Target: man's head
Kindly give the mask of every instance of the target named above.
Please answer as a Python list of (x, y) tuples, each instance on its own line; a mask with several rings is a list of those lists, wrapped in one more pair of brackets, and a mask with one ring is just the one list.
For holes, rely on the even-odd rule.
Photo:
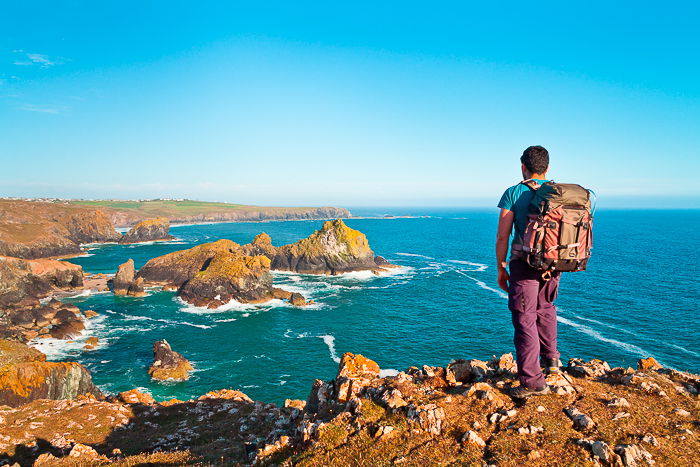
[(545, 175), (549, 166), (549, 153), (543, 146), (529, 146), (523, 153), (520, 159), (522, 164), (522, 168), (523, 176), (527, 179), (531, 178), (535, 175)]

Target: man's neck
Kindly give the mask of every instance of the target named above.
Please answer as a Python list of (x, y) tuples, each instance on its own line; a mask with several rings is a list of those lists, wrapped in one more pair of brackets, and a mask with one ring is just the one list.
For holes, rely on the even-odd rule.
[(543, 180), (547, 180), (546, 175), (546, 173), (541, 174), (535, 173), (531, 174), (525, 174), (527, 180), (528, 179)]

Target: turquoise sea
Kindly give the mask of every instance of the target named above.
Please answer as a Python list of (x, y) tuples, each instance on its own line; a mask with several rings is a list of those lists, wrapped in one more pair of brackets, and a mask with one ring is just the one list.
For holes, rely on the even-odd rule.
[[(485, 358), (513, 351), (511, 321), (504, 294), (496, 288), (493, 253), (497, 212), (486, 210), (391, 209), (353, 209), (355, 216), (379, 216), (346, 220), (346, 224), (366, 234), (375, 253), (403, 266), (395, 275), (379, 277), (361, 273), (335, 277), (274, 274), (277, 286), (301, 292), (317, 305), (298, 309), (277, 301), (264, 305), (230, 305), (218, 310), (199, 309), (180, 302), (173, 292), (152, 291), (144, 298), (119, 297), (103, 293), (66, 299), (84, 309), (93, 308), (101, 317), (91, 320), (86, 335), (73, 344), (50, 340), (40, 343), (51, 359), (75, 359), (90, 368), (95, 382), (107, 393), (144, 387), (158, 399), (195, 397), (213, 389), (239, 388), (255, 399), (280, 403), (286, 398), (306, 398), (314, 378), (332, 379), (342, 352), (357, 352), (377, 361), (388, 373), (415, 365), (445, 365), (453, 358)], [(700, 374), (699, 304), (700, 211), (618, 211), (601, 209), (596, 218), (594, 252), (588, 271), (564, 275), (557, 304), (559, 311), (559, 346), (564, 361), (571, 357), (606, 359), (611, 365), (633, 366), (640, 357), (655, 356), (663, 365)], [(176, 226), (170, 229), (177, 241), (124, 246), (112, 244), (90, 246), (86, 256), (70, 259), (89, 272), (114, 273), (119, 264), (132, 257), (138, 267), (153, 257), (224, 237), (245, 244), (262, 231), (269, 233), (275, 245), (293, 242), (312, 233), (323, 221), (297, 221)], [(146, 370), (152, 359), (152, 342), (165, 338), (196, 367), (189, 382), (160, 383), (150, 380)], [(93, 334), (102, 342), (96, 351), (82, 351), (82, 340)], [(381, 218), (386, 214), (416, 216), (411, 218)]]

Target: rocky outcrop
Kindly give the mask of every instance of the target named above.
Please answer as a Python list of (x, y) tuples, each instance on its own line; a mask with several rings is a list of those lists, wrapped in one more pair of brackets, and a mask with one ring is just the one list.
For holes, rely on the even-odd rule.
[(325, 222), (320, 230), (316, 231), (308, 237), (295, 243), (278, 247), (274, 247), (269, 236), (263, 233), (255, 237), (252, 243), (243, 247), (248, 254), (266, 255), (271, 261), (272, 270), (292, 271), (304, 274), (326, 274), (333, 275), (356, 271), (370, 271), (379, 273), (396, 266), (389, 263), (383, 258), (375, 255), (369, 246), (366, 236), (358, 231), (350, 228), (340, 219)]
[(175, 238), (169, 234), (170, 222), (165, 218), (157, 218), (155, 219), (149, 219), (139, 222), (119, 239), (119, 244), (126, 244), (150, 241), (155, 241), (170, 240)]
[(253, 303), (267, 301), (274, 298), (287, 299), (297, 304), (307, 303), (302, 297), (272, 286), (272, 277), (270, 273), (270, 261), (266, 256), (248, 254), (248, 250), (229, 240), (220, 240), (215, 242), (204, 244), (151, 259), (139, 271), (136, 277), (145, 279), (148, 283), (176, 288), (180, 297), (187, 302), (199, 306), (214, 308), (234, 300), (246, 303)]
[(0, 256), (0, 308), (24, 303), (35, 304), (37, 299), (45, 297), (52, 291), (59, 289), (69, 289), (83, 286), (83, 273), (81, 267), (71, 263), (55, 260), (44, 259), (36, 260), (25, 260), (17, 258)]
[[(457, 360), (451, 363), (453, 371), (480, 368), (479, 381), (449, 383), (447, 367), (411, 367), (393, 376), (379, 377), (379, 365), (363, 356), (345, 353), (333, 381), (314, 380), (307, 402), (287, 399), (283, 407), (253, 400), (238, 390), (213, 391), (190, 401), (169, 400), (160, 402), (135, 389), (103, 402), (87, 396), (74, 401), (39, 401), (14, 409), (0, 410), (0, 442), (6, 449), (3, 460), (29, 465), (38, 457), (48, 453), (70, 463), (69, 453), (79, 445), (94, 446), (98, 453), (128, 465), (136, 464), (317, 465), (365, 464), (390, 465), (594, 465), (621, 466), (662, 465), (694, 465), (700, 445), (696, 388), (700, 388), (700, 376), (663, 368), (654, 369), (612, 368), (597, 376), (550, 375), (546, 380), (554, 387), (572, 386), (574, 392), (555, 392), (523, 402), (513, 400), (507, 393), (517, 384), (515, 375), (508, 370), (509, 355), (487, 361)], [(604, 368), (599, 362), (580, 362), (570, 367)], [(576, 424), (583, 413), (595, 423)], [(646, 390), (657, 385), (666, 395)], [(621, 406), (629, 416), (617, 417)], [(459, 379), (471, 380), (471, 370)], [(624, 398), (626, 405), (610, 404)], [(85, 426), (105, 428), (85, 430)]]
[(102, 210), (83, 206), (77, 206), (67, 203), (34, 202), (0, 199), (0, 255), (31, 259), (36, 258), (77, 254), (81, 252), (80, 244), (98, 242), (118, 241), (121, 236), (116, 232), (110, 220)]
[(48, 303), (6, 308), (0, 312), (0, 338), (13, 339), (22, 342), (37, 338), (52, 337), (60, 339), (67, 339), (79, 336), (84, 328), (84, 320), (79, 308), (73, 305), (66, 304), (54, 299)]
[(154, 361), (150, 367), (148, 373), (154, 379), (162, 381), (170, 380), (179, 381), (183, 381), (189, 379), (189, 372), (193, 369), (191, 364), (180, 354), (172, 350), (170, 345), (165, 339), (154, 343), (153, 347)]
[(100, 391), (93, 385), (90, 373), (80, 364), (73, 362), (47, 362), (44, 354), (21, 343), (7, 340), (0, 340), (0, 406), (5, 405), (13, 407), (38, 399), (71, 399), (83, 394), (100, 395)]
[(141, 277), (136, 277), (135, 269), (133, 259), (129, 259), (128, 261), (120, 265), (112, 281), (112, 286), (114, 294), (123, 296), (126, 295), (138, 297), (145, 295), (144, 284), (144, 279)]
[(270, 260), (264, 256), (245, 256), (239, 253), (226, 252), (214, 256), (204, 269), (198, 272), (180, 288), (178, 295), (187, 302), (199, 306), (214, 308), (234, 300), (244, 303), (250, 303), (267, 301), (274, 298), (270, 268)]
[(230, 240), (223, 239), (217, 241), (196, 246), (192, 248), (171, 253), (151, 259), (140, 269), (137, 276), (148, 282), (163, 285), (170, 285), (178, 288), (191, 279), (197, 272), (202, 271), (215, 256), (221, 254), (238, 254), (241, 246)]

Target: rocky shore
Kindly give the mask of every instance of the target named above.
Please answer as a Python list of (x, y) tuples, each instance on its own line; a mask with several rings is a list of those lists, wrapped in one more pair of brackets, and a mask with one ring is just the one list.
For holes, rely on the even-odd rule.
[(455, 360), (442, 367), (411, 367), (394, 376), (380, 377), (379, 365), (364, 356), (345, 353), (341, 360), (336, 377), (331, 381), (315, 380), (306, 400), (288, 400), (281, 406), (252, 400), (240, 391), (228, 389), (210, 392), (194, 400), (155, 401), (150, 395), (134, 390), (107, 397), (89, 391), (73, 400), (36, 400), (17, 407), (0, 407), (0, 460), (21, 465), (131, 465), (151, 463), (161, 465), (299, 465), (310, 466), (359, 465), (606, 465), (610, 466), (693, 465), (700, 447), (698, 399), (700, 376), (660, 367), (653, 359), (640, 360), (637, 368), (611, 368), (601, 360), (584, 361), (573, 358), (563, 374), (547, 376), (553, 393), (524, 401), (510, 399), (508, 389), (517, 385), (510, 353), (487, 361)]

